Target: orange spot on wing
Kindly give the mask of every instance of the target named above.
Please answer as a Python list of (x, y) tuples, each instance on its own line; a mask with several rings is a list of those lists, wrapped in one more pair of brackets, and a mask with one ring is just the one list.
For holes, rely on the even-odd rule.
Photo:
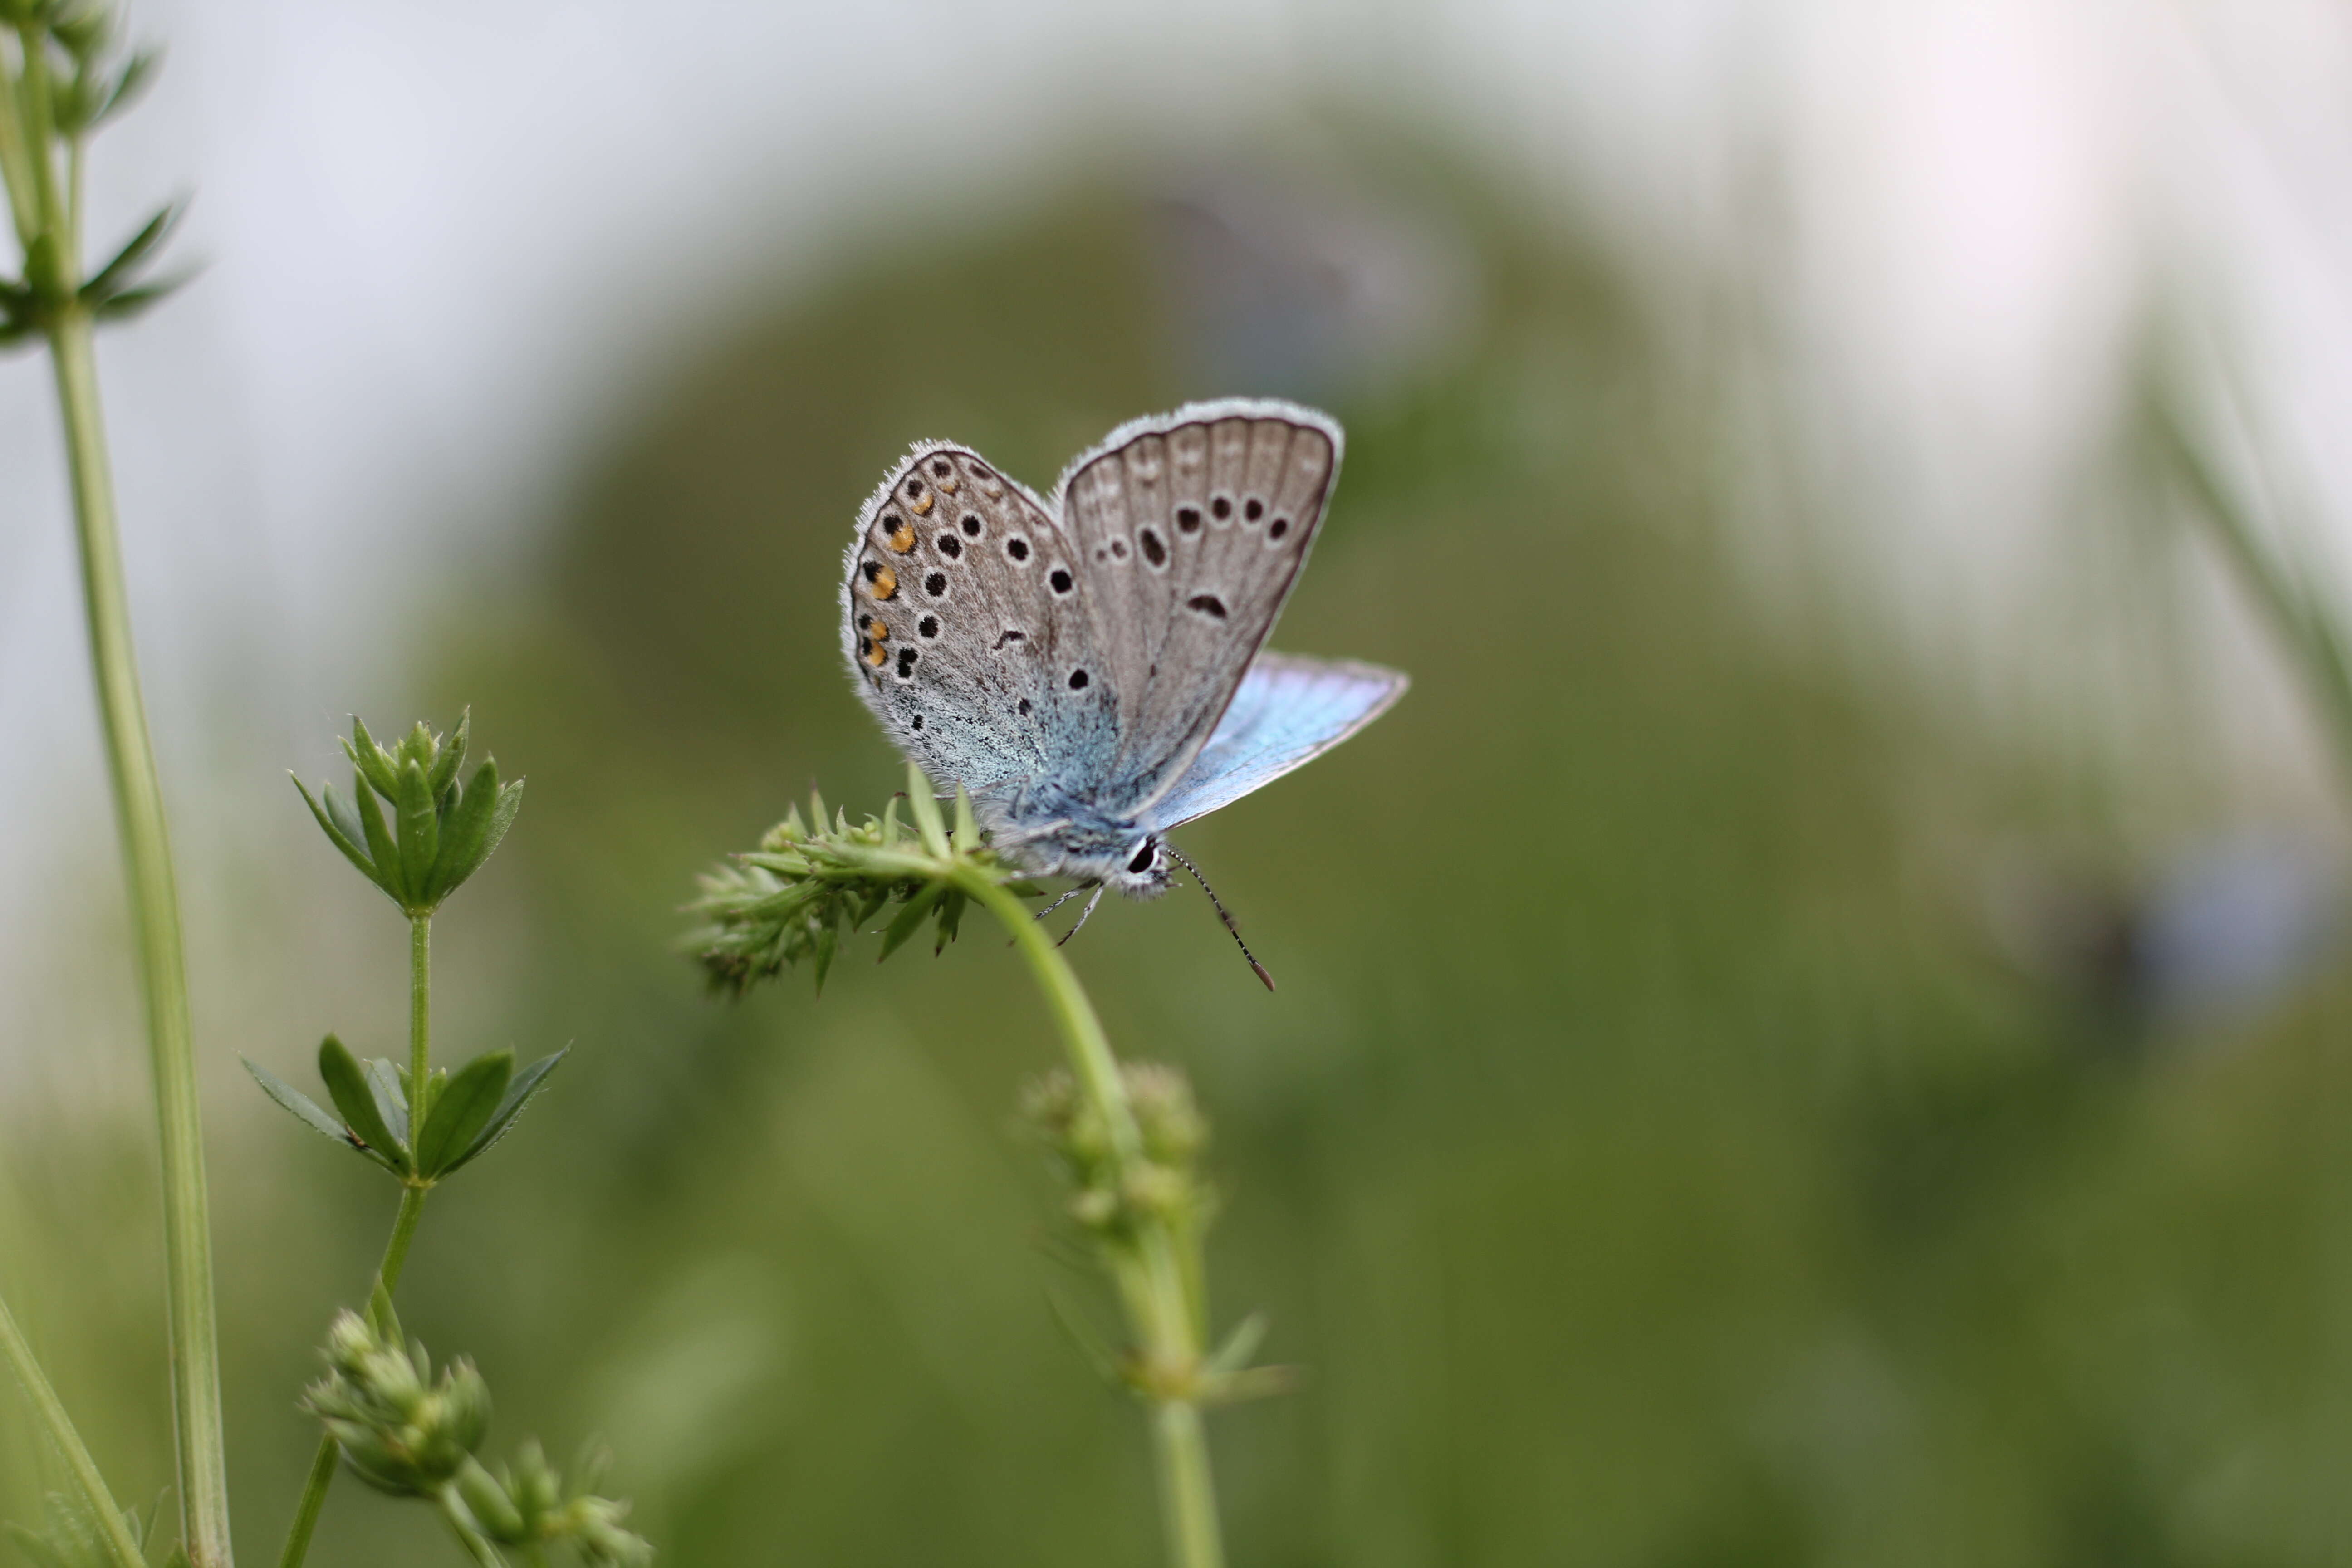
[(894, 571), (886, 565), (870, 579), (870, 591), (877, 601), (887, 601), (895, 595), (898, 584)]

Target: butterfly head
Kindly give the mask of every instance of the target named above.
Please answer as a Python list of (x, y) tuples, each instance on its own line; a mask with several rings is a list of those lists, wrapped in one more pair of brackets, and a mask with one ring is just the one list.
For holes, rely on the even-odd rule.
[(1118, 868), (1108, 873), (1103, 879), (1131, 898), (1150, 899), (1167, 891), (1173, 882), (1168, 848), (1156, 835), (1143, 835), (1126, 847)]

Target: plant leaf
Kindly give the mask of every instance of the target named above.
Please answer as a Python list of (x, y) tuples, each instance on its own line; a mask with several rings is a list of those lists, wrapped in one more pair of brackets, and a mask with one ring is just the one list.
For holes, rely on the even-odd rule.
[(385, 1156), (401, 1173), (411, 1169), (404, 1143), (394, 1133), (359, 1061), (336, 1036), (328, 1034), (319, 1050), (319, 1069), (332, 1101), (349, 1131), (360, 1142)]
[(1265, 1314), (1262, 1311), (1252, 1313), (1237, 1325), (1226, 1340), (1203, 1364), (1204, 1372), (1213, 1376), (1237, 1373), (1245, 1368), (1262, 1342), (1268, 1325)]
[(813, 958), (815, 994), (821, 996), (825, 977), (837, 951), (840, 934), (838, 905), (829, 906), (823, 918), (823, 923), (815, 938)]
[(362, 772), (354, 775), (354, 800), (373, 868), (372, 876), (376, 884), (397, 902), (406, 906), (407, 900), (399, 853), (373, 792)]
[(79, 296), (86, 303), (100, 304), (119, 295), (131, 282), (131, 273), (162, 244), (185, 210), (184, 203), (174, 203), (163, 208), (80, 288)]
[(499, 1107), (515, 1071), (513, 1052), (501, 1049), (481, 1055), (459, 1068), (433, 1097), (425, 1123), (416, 1135), (416, 1161), (419, 1171), (427, 1176), (440, 1175), (468, 1147)]
[(933, 882), (926, 886), (910, 900), (886, 929), (877, 962), (885, 960), (898, 947), (914, 935), (932, 909), (949, 890), (946, 882)]
[(347, 1147), (353, 1146), (353, 1139), (344, 1125), (299, 1091), (249, 1058), (239, 1058), (242, 1063), (265, 1093), (277, 1103), (321, 1135)]
[(446, 1167), (444, 1174), (455, 1172), (486, 1152), (506, 1135), (527, 1105), (540, 1091), (546, 1079), (570, 1052), (568, 1046), (532, 1063), (513, 1077), (499, 1105), (465, 1152)]
[(949, 856), (950, 850), (932, 784), (917, 765), (908, 763), (908, 805), (917, 824), (925, 849), (934, 857), (944, 859)]
[(415, 1099), (407, 1084), (407, 1070), (386, 1058), (373, 1058), (364, 1064), (367, 1081), (379, 1112), (404, 1151), (412, 1142), (411, 1107)]
[(436, 803), (446, 793), (459, 772), (469, 740), (470, 707), (461, 711), (460, 720), (438, 755), (431, 771), (428, 781)]
[(377, 879), (375, 871), (365, 852), (336, 818), (340, 814), (331, 812), (337, 803), (331, 784), (324, 787), (328, 804), (323, 808), (299, 778), (289, 773), (322, 830), (340, 851), (373, 882)]
[(174, 293), (189, 280), (193, 273), (184, 272), (154, 282), (124, 289), (95, 305), (93, 311), (94, 319), (110, 321), (129, 319)]
[(404, 886), (410, 891), (412, 905), (425, 901), (439, 848), (439, 822), (426, 773), (413, 756), (404, 762), (398, 778), (396, 831)]
[(499, 803), (499, 781), (495, 759), (486, 760), (458, 794), (457, 801), (443, 823), (440, 848), (427, 896), (437, 901), (463, 883), (487, 855), (488, 837)]
[(352, 737), (343, 742), (345, 751), (362, 774), (388, 801), (397, 798), (397, 782), (393, 761), (375, 742), (361, 720), (354, 714)]
[(939, 955), (950, 942), (954, 941), (959, 931), (961, 920), (969, 897), (960, 890), (950, 890), (940, 903), (938, 919), (938, 934), (934, 956)]
[(160, 50), (143, 48), (134, 52), (128, 59), (113, 85), (89, 118), (93, 127), (128, 106), (143, 89), (160, 62)]

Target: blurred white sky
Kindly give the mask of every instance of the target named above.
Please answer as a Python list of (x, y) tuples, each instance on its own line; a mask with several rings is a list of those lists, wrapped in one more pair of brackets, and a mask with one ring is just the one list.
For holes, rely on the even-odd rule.
[[(205, 265), (185, 294), (102, 349), (144, 666), (195, 900), (261, 808), (286, 816), (280, 765), (320, 769), (341, 710), (400, 689), (393, 623), (457, 563), (506, 550), (544, 509), (547, 487), (644, 380), (714, 332), (736, 281), (806, 275), (853, 235), (887, 229), (911, 205), (1018, 190), (1112, 145), (1194, 154), (1312, 101), (1354, 95), (1455, 128), (1528, 183), (1531, 201), (1591, 215), (1675, 309), (1728, 283), (1767, 308), (1779, 386), (1817, 468), (1870, 507), (1894, 601), (1919, 620), (1980, 617), (2050, 547), (2153, 289), (2187, 285), (2242, 363), (2254, 406), (2352, 541), (2352, 460), (2335, 436), (2352, 395), (2352, 19), (2321, 0), (2125, 5), (2121, 0), (1467, 0), (1461, 5), (1052, 0), (984, 7), (928, 0), (810, 5), (585, 0), (145, 0), (133, 26), (171, 47), (154, 94), (102, 142), (93, 174), (94, 245), (126, 235), (162, 197), (196, 195), (177, 254)], [(0, 360), (0, 986), (41, 948), (30, 895), (68, 868), (113, 871), (47, 385), (37, 358)], [(30, 1016), (0, 1004), (0, 1052)]]

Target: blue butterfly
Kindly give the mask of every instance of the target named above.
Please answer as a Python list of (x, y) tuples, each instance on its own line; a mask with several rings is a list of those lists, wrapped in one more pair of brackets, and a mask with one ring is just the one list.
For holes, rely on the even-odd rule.
[(1124, 425), (1069, 467), (1045, 500), (958, 445), (916, 446), (866, 504), (848, 552), (843, 593), (844, 647), (863, 698), (896, 744), (942, 785), (963, 784), (992, 842), (1016, 865), (1094, 889), (1073, 934), (1108, 887), (1149, 899), (1171, 885), (1171, 859), (1200, 877), (1164, 836), (1298, 767), (1371, 722), (1407, 689), (1405, 675), (1367, 664), (1263, 651), (1319, 527), (1343, 451), (1342, 430), (1328, 415), (1284, 402), (1226, 399)]

